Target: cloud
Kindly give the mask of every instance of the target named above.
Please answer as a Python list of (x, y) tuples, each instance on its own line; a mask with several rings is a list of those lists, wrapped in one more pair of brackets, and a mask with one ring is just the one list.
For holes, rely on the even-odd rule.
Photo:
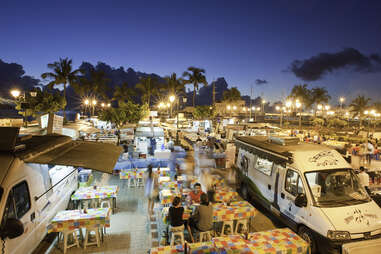
[(268, 84), (268, 81), (264, 79), (256, 79), (255, 81), (256, 85), (263, 85)]
[(302, 60), (295, 60), (290, 64), (289, 70), (295, 74), (295, 75), (303, 80), (308, 81), (315, 81), (321, 79), (325, 75), (339, 69), (349, 68), (353, 71), (360, 72), (377, 72), (381, 71), (381, 59), (380, 55), (376, 54), (372, 54), (368, 56), (365, 55), (353, 48), (346, 48), (336, 53), (321, 53), (315, 56)]

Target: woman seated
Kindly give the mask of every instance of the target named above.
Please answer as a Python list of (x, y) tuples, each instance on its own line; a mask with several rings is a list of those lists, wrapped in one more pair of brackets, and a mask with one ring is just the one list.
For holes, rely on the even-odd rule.
[(213, 207), (211, 203), (209, 202), (207, 194), (203, 193), (202, 193), (200, 198), (201, 202), (199, 206), (197, 206), (193, 216), (192, 217), (190, 221), (191, 227), (195, 230), (193, 231), (197, 230), (202, 232), (209, 231), (213, 229)]
[(183, 217), (184, 209), (181, 205), (181, 201), (180, 197), (175, 197), (173, 200), (172, 205), (169, 209), (169, 212), (168, 217), (171, 227), (178, 227), (184, 225)]

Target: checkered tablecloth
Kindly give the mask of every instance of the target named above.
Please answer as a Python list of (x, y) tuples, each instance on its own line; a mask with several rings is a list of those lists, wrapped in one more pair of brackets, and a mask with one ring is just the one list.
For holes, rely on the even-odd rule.
[(250, 246), (241, 236), (237, 235), (229, 235), (231, 236), (221, 237), (216, 237), (212, 239), (214, 245), (217, 250), (218, 253), (236, 254), (243, 253), (255, 253), (251, 251), (253, 250)]
[(215, 192), (215, 197), (216, 201), (221, 202), (230, 202), (235, 200), (239, 197), (238, 193), (231, 188), (229, 187), (225, 187), (221, 188), (217, 188)]
[(194, 254), (217, 254), (217, 251), (212, 241), (208, 241), (210, 242), (202, 242), (190, 243), (189, 246), (189, 252), (187, 253)]
[(225, 181), (224, 178), (219, 175), (210, 175), (210, 176), (212, 179), (212, 184), (218, 187), (223, 186), (225, 185)]
[(240, 205), (235, 205), (233, 201), (229, 206), (222, 204), (224, 203), (219, 203), (213, 204), (213, 218), (214, 222), (226, 221), (235, 220), (248, 219), (255, 216), (256, 212), (256, 210), (252, 205), (245, 201), (241, 201), (247, 203), (240, 203)]
[(178, 185), (177, 181), (163, 181), (159, 183), (159, 187), (161, 190), (166, 189), (177, 188), (178, 186)]
[(80, 187), (71, 197), (72, 200), (96, 199), (116, 198), (117, 194), (119, 190), (119, 187), (115, 185), (110, 185), (112, 186), (96, 186), (96, 188), (93, 187), (95, 186), (84, 187)]
[(87, 209), (87, 214), (80, 210), (66, 210), (58, 212), (47, 227), (48, 233), (53, 232), (58, 232), (91, 226), (98, 227), (110, 227), (110, 214), (111, 210), (108, 208), (98, 208), (94, 209)]
[(184, 247), (181, 245), (178, 245), (174, 246), (163, 246), (152, 248), (150, 250), (150, 254), (169, 254), (180, 253), (184, 253)]
[(121, 169), (119, 174), (120, 178), (121, 179), (125, 179), (123, 180), (130, 179), (134, 179), (143, 178), (144, 176), (144, 170), (142, 169)]
[(171, 204), (174, 197), (179, 194), (176, 190), (164, 189), (165, 190), (161, 190), (160, 193), (159, 197), (160, 199), (160, 203), (163, 205)]

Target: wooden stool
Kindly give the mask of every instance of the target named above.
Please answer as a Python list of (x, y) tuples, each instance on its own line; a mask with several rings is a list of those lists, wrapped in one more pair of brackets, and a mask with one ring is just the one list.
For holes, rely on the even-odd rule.
[(128, 185), (129, 189), (131, 187), (136, 187), (136, 180), (132, 177), (128, 179)]
[[(68, 249), (72, 247), (77, 246), (79, 248), (80, 248), (78, 239), (77, 234), (77, 229), (73, 230), (69, 230), (65, 231), (62, 232), (63, 236), (64, 254), (66, 254), (67, 250)], [(68, 244), (68, 237), (69, 235), (73, 235), (72, 236), (74, 240), (74, 243), (69, 245)]]
[(181, 245), (184, 245), (184, 225), (177, 227), (171, 227), (170, 230), (171, 234), (171, 238), (170, 245), (173, 246), (175, 242), (175, 238), (176, 236), (180, 237), (181, 243)]
[[(100, 237), (99, 228), (97, 227), (86, 227), (86, 232), (84, 245), (84, 249), (86, 249), (87, 246), (96, 245), (98, 246), (96, 247), (100, 247)], [(96, 241), (94, 242), (89, 242), (89, 237), (91, 233), (91, 232), (95, 232)]]
[(234, 230), (234, 222), (232, 221), (223, 221), (223, 223), (220, 236), (225, 236), (225, 227), (228, 226), (230, 227), (230, 234), (233, 234)]
[(102, 202), (101, 200), (100, 208), (108, 208), (112, 209), (112, 208), (111, 204), (109, 200), (103, 200)]
[(242, 226), (241, 231), (241, 232), (245, 232), (249, 231), (247, 229), (247, 220), (245, 219), (241, 220), (237, 220), (237, 223), (235, 229), (234, 234), (238, 234), (239, 226)]
[(211, 233), (211, 231), (203, 231), (205, 232), (200, 231), (199, 234), (199, 242), (203, 242), (205, 237), (206, 237), (206, 241), (208, 241), (212, 240)]

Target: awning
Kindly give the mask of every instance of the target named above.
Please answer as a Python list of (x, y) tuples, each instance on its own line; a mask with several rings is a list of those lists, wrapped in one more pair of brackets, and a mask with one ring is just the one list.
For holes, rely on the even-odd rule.
[(75, 141), (71, 141), (56, 147), (54, 149), (39, 153), (34, 156), (29, 156), (23, 159), (26, 163), (31, 163), (72, 166), (87, 168), (107, 173), (112, 173), (115, 165), (122, 151), (122, 148), (116, 145), (97, 142)]

